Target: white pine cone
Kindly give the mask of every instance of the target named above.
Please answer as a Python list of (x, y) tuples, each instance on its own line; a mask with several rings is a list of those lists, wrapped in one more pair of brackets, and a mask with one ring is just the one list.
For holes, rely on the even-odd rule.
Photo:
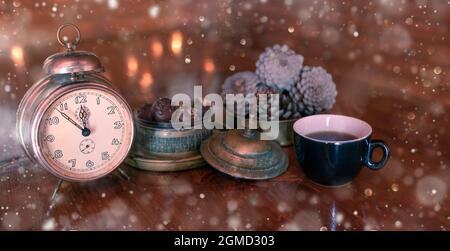
[[(224, 82), (222, 86), (222, 90), (221, 94), (224, 100), (226, 100), (226, 94), (243, 94), (245, 98), (249, 94), (256, 94), (256, 87), (260, 82), (259, 78), (255, 73), (247, 71), (238, 72), (228, 77)], [(249, 107), (243, 99), (238, 106), (235, 102), (234, 110), (238, 116), (247, 116), (249, 112)], [(239, 107), (246, 108), (244, 109), (236, 109)]]
[(274, 45), (274, 46), (266, 48), (264, 53), (261, 54), (256, 64), (256, 73), (263, 83), (268, 85), (277, 87), (284, 90), (289, 90), (293, 84), (297, 82), (299, 78), (299, 74), (302, 67), (304, 59), (302, 55), (297, 54), (286, 45)]
[(293, 101), (296, 105), (297, 111), (302, 114), (309, 115), (317, 113), (326, 110), (331, 109), (335, 102), (335, 98), (337, 94), (336, 86), (332, 79), (332, 77), (326, 70), (321, 67), (310, 67), (304, 66), (300, 75), (300, 79), (291, 89), (290, 94)]
[(260, 82), (257, 75), (255, 73), (248, 71), (244, 71), (242, 72), (238, 72), (226, 78), (222, 86), (222, 91), (221, 93), (223, 97), (227, 94), (243, 94), (244, 96), (251, 93), (255, 94), (257, 84)]

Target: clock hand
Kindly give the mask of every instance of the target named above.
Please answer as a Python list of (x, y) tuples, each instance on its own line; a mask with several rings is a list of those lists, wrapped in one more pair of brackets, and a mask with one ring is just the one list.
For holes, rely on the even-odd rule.
[(87, 126), (88, 118), (88, 114), (84, 108), (84, 107), (82, 104), (80, 108), (79, 116), (82, 120), (83, 126), (84, 127), (82, 131), (82, 135), (86, 137), (90, 135), (91, 131), (90, 130)]
[(88, 113), (85, 110), (82, 104), (80, 108), (79, 116), (81, 119), (83, 123), (84, 128), (87, 128)]
[(61, 115), (64, 118), (74, 125), (82, 131), (82, 135), (86, 137), (90, 135), (90, 130), (88, 128), (84, 127), (84, 128), (82, 127), (76, 122), (72, 119), (65, 113), (57, 109), (56, 109)]
[(84, 153), (84, 151), (88, 149), (89, 147), (89, 145), (85, 145), (87, 146), (82, 150), (80, 151)]
[(60, 111), (57, 109), (56, 109), (62, 116), (64, 118), (70, 122), (74, 125), (81, 130), (83, 130), (83, 127), (82, 127), (76, 122), (72, 119), (65, 113)]

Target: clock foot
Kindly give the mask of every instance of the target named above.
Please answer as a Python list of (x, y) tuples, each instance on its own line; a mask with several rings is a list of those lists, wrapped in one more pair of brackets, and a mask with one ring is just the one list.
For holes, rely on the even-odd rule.
[[(45, 215), (48, 217), (50, 216), (50, 214), (56, 203), (55, 199), (61, 187), (63, 180), (61, 179), (59, 179), (53, 191), (52, 195), (50, 199), (50, 204), (47, 210)], [(43, 223), (44, 222), (41, 222), (41, 226)]]
[(53, 202), (57, 195), (61, 187), (63, 180), (61, 179), (59, 179), (57, 184), (56, 187), (55, 187), (51, 197), (50, 202)]
[(123, 169), (119, 168), (117, 168), (117, 170), (121, 177), (127, 181), (130, 181), (131, 179), (131, 178)]

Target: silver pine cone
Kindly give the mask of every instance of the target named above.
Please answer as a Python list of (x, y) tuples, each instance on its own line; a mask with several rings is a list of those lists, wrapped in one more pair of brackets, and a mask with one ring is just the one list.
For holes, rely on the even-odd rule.
[(221, 93), (223, 97), (227, 94), (243, 94), (244, 96), (251, 93), (255, 94), (257, 84), (260, 82), (257, 75), (255, 73), (248, 71), (241, 71), (243, 72), (238, 72), (226, 78), (222, 86), (222, 91)]
[(274, 46), (266, 48), (264, 53), (261, 54), (256, 64), (256, 74), (258, 75), (262, 82), (268, 85), (277, 87), (284, 90), (289, 90), (293, 84), (297, 82), (299, 78), (299, 74), (302, 67), (304, 59), (301, 55), (297, 54), (286, 45), (274, 45)]
[(291, 89), (290, 94), (293, 101), (296, 105), (297, 112), (298, 112), (304, 115), (311, 115), (326, 110), (331, 109), (335, 102), (335, 98), (337, 94), (336, 86), (332, 79), (332, 77), (326, 70), (321, 67), (310, 67), (306, 66), (301, 70), (300, 79)]
[[(259, 78), (255, 73), (248, 71), (244, 71), (242, 72), (238, 72), (226, 78), (222, 86), (222, 90), (221, 94), (225, 102), (226, 94), (243, 94), (244, 97), (250, 94), (255, 94), (257, 89), (256, 87), (260, 82)], [(243, 101), (239, 104), (235, 104), (235, 112), (240, 116), (247, 116), (249, 112), (249, 106)], [(236, 109), (239, 107), (244, 109)]]

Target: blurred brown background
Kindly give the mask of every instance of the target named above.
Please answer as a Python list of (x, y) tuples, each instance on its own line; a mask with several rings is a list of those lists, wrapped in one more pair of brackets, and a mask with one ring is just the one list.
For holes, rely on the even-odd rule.
[(387, 96), (398, 99), (406, 99), (421, 103), (407, 111), (405, 107), (398, 107), (399, 112), (413, 112), (417, 109), (434, 114), (445, 114), (449, 105), (449, 77), (448, 73), (450, 50), (449, 40), (450, 6), (446, 1), (438, 0), (308, 1), (287, 0), (283, 1), (264, 0), (244, 1), (192, 1), (188, 0), (150, 1), (97, 0), (93, 1), (0, 1), (0, 90), (2, 126), (3, 137), (0, 141), (3, 151), (0, 161), (15, 155), (12, 130), (16, 105), (28, 87), (43, 76), (41, 66), (46, 57), (62, 49), (56, 40), (56, 30), (63, 23), (70, 22), (79, 26), (83, 38), (77, 49), (93, 51), (100, 57), (106, 68), (106, 74), (123, 93), (133, 107), (159, 96), (170, 96), (178, 92), (192, 93), (193, 84), (202, 84), (207, 92), (218, 91), (224, 78), (234, 72), (244, 70), (254, 70), (257, 57), (266, 47), (277, 43), (288, 44), (291, 48), (305, 56), (305, 65), (321, 65), (333, 74), (339, 92), (336, 110), (350, 114), (363, 116), (366, 106), (379, 96)]
[(448, 192), (450, 148), (449, 116), (450, 104), (450, 3), (445, 0), (374, 0), (368, 1), (272, 0), (234, 1), (185, 0), (151, 1), (98, 0), (92, 1), (0, 1), (0, 134), (0, 161), (6, 164), (23, 154), (16, 141), (14, 132), (16, 107), (27, 88), (42, 77), (41, 65), (47, 56), (62, 50), (56, 39), (56, 30), (63, 23), (70, 22), (79, 26), (83, 37), (77, 49), (95, 52), (106, 66), (106, 74), (121, 91), (133, 107), (159, 96), (170, 96), (179, 92), (192, 93), (193, 84), (203, 84), (205, 92), (218, 92), (223, 79), (237, 71), (255, 70), (255, 61), (267, 45), (286, 44), (304, 56), (306, 65), (321, 65), (331, 73), (337, 85), (338, 95), (336, 104), (331, 112), (356, 116), (366, 120), (374, 126), (375, 136), (381, 136), (392, 145), (393, 157), (384, 177), (396, 184), (414, 187), (415, 180), (430, 174), (444, 182), (439, 210), (442, 214), (432, 229), (439, 229), (448, 224), (445, 202)]

